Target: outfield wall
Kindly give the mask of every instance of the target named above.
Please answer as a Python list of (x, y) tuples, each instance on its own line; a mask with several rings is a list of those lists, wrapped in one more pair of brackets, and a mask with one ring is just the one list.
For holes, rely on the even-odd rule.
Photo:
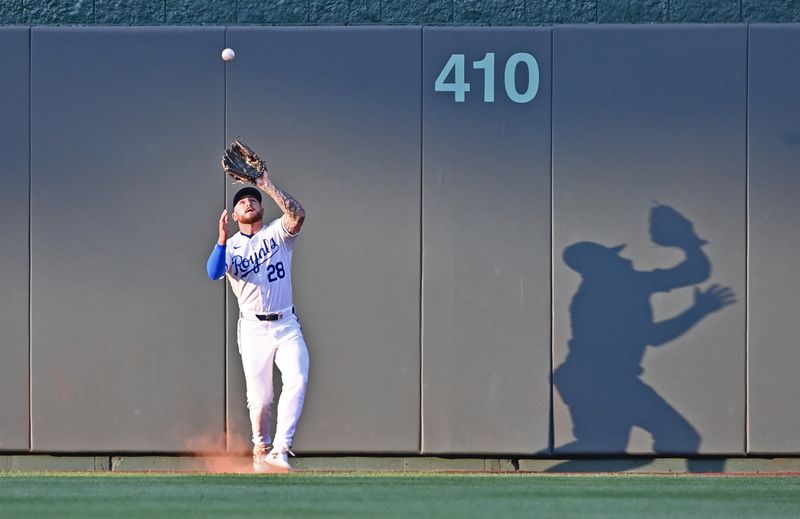
[[(295, 257), (295, 299), (311, 354), (311, 382), (295, 446), (298, 452), (339, 454), (572, 456), (579, 455), (793, 455), (799, 453), (796, 364), (799, 336), (792, 304), (800, 290), (791, 273), (799, 208), (792, 202), (800, 147), (798, 88), (800, 25), (608, 25), (535, 28), (325, 27), (0, 27), (0, 146), (4, 187), (0, 194), (8, 241), (0, 260), (0, 451), (44, 453), (183, 452), (200, 448), (241, 452), (249, 448), (243, 382), (236, 343), (236, 303), (229, 289), (206, 278), (204, 264), (216, 238), (216, 220), (234, 190), (218, 167), (226, 143), (240, 136), (267, 157), (275, 181), (302, 201), (309, 215)], [(653, 243), (649, 212), (660, 203), (684, 214), (703, 240), (710, 269), (695, 261), (689, 273), (669, 270), (685, 258), (679, 249)], [(565, 263), (565, 250), (585, 240), (606, 246), (620, 245), (640, 273), (662, 273), (657, 290), (639, 274), (625, 275), (591, 255), (592, 274)], [(695, 288), (730, 286), (738, 301), (707, 316), (699, 310)], [(225, 65), (218, 54), (226, 46), (236, 49), (237, 59)]]

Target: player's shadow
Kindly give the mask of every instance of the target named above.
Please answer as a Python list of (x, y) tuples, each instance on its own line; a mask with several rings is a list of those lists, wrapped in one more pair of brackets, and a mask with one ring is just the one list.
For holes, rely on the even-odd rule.
[[(652, 434), (654, 452), (659, 455), (688, 455), (699, 452), (701, 436), (688, 420), (639, 377), (643, 374), (642, 361), (647, 347), (663, 347), (684, 334), (711, 313), (736, 302), (730, 289), (714, 285), (704, 291), (695, 286), (694, 303), (678, 316), (655, 323), (650, 299), (656, 293), (699, 284), (708, 280), (711, 274), (711, 263), (702, 248), (706, 242), (696, 236), (691, 222), (668, 206), (657, 206), (651, 211), (650, 230), (653, 241), (658, 245), (681, 248), (686, 258), (673, 268), (642, 271), (634, 269), (632, 261), (620, 255), (624, 246), (609, 247), (587, 240), (568, 246), (563, 253), (564, 262), (582, 277), (582, 282), (570, 305), (572, 333), (566, 359), (554, 372), (554, 383), (571, 415), (575, 441), (558, 448), (559, 454), (619, 454), (625, 452), (634, 425)], [(702, 472), (722, 470), (721, 460), (690, 460), (688, 470)], [(576, 459), (555, 466), (552, 471), (581, 471), (586, 461)], [(627, 470), (648, 464), (648, 459), (625, 459), (620, 467), (608, 466), (607, 470)]]

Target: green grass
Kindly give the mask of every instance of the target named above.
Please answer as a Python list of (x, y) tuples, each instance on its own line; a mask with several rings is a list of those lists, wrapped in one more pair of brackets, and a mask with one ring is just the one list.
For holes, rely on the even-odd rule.
[(281, 475), (65, 474), (0, 473), (0, 518), (110, 518), (133, 517), (148, 519), (173, 518), (336, 517), (348, 518), (369, 517), (457, 518), (556, 517), (659, 518), (663, 517), (744, 518), (798, 517), (800, 513), (800, 477), (635, 476), (585, 476), (510, 474), (337, 474), (299, 473)]

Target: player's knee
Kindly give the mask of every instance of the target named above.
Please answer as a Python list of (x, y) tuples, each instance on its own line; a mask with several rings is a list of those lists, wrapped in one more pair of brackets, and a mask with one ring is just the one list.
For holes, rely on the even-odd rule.
[(283, 384), (283, 391), (287, 392), (298, 393), (304, 393), (307, 387), (308, 381), (308, 375), (304, 373), (301, 373), (289, 378), (284, 379)]
[(268, 411), (273, 403), (265, 399), (259, 398), (254, 398), (252, 399), (248, 398), (247, 407), (251, 412), (262, 411)]

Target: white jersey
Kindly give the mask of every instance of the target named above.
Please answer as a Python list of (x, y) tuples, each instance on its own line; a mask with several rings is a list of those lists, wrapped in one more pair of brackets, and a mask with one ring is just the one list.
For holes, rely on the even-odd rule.
[(226, 274), (238, 301), (240, 311), (244, 314), (265, 314), (290, 308), (293, 304), (291, 273), (291, 266), (294, 242), (297, 235), (292, 235), (285, 230), (280, 218), (263, 227), (257, 234), (250, 236), (238, 232), (227, 241), (226, 250)]

